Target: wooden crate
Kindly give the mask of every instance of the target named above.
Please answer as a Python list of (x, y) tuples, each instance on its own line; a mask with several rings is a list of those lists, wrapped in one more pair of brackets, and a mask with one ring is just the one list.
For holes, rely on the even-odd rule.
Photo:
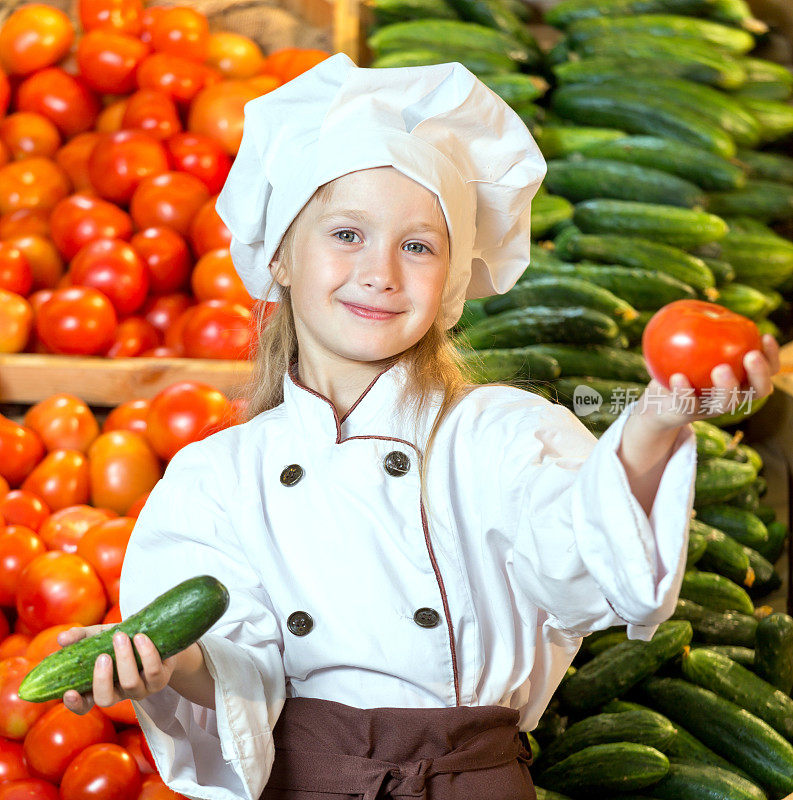
[(169, 385), (186, 379), (206, 383), (228, 394), (247, 379), (252, 367), (252, 362), (177, 358), (140, 358), (110, 359), (97, 357), (58, 356), (23, 354), (0, 354), (0, 404), (33, 404), (55, 393), (68, 393), (76, 395), (90, 405), (113, 406), (131, 399), (150, 398)]

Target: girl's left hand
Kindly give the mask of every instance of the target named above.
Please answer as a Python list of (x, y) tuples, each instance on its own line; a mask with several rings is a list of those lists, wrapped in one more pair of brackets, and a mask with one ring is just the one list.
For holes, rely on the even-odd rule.
[(747, 373), (748, 385), (739, 383), (732, 368), (726, 364), (717, 365), (710, 373), (714, 388), (706, 391), (698, 398), (686, 376), (679, 372), (671, 376), (669, 390), (653, 378), (639, 399), (634, 410), (660, 429), (681, 427), (691, 422), (718, 416), (728, 411), (733, 411), (742, 404), (756, 402), (773, 392), (772, 376), (780, 370), (780, 347), (772, 335), (766, 333), (762, 338), (763, 352), (754, 349), (745, 355), (743, 363)]

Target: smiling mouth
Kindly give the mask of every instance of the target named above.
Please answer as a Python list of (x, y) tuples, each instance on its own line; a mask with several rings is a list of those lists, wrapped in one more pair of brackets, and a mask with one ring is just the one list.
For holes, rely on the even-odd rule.
[(346, 307), (353, 313), (359, 316), (372, 319), (390, 319), (403, 312), (382, 310), (350, 303), (342, 301), (342, 304)]

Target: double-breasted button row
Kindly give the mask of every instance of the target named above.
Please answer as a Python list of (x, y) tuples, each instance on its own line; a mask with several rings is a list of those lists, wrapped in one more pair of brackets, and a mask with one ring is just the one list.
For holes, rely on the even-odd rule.
[[(392, 476), (400, 476), (406, 474), (410, 468), (410, 459), (404, 452), (398, 451), (392, 451), (385, 456), (383, 464), (387, 473)], [(280, 475), (280, 482), (285, 486), (293, 486), (301, 480), (305, 473), (302, 467), (297, 464), (291, 464), (284, 468)]]
[[(287, 626), (290, 632), (297, 636), (304, 636), (310, 632), (313, 628), (313, 619), (306, 611), (295, 611), (287, 618)], [(438, 625), (440, 620), (440, 616), (437, 611), (431, 608), (424, 607), (417, 610), (414, 615), (414, 621), (420, 626), (426, 628), (432, 628)]]

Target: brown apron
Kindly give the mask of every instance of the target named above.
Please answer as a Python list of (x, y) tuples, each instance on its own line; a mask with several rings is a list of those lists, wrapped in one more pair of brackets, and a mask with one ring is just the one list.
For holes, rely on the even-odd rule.
[(536, 794), (529, 772), (532, 756), (517, 728), (519, 711), (497, 706), (430, 708), (384, 708), (362, 709), (327, 700), (308, 698), (287, 698), (274, 730), (275, 758), (271, 774), (260, 800), (381, 800), (401, 798), (424, 800), (536, 800)]

